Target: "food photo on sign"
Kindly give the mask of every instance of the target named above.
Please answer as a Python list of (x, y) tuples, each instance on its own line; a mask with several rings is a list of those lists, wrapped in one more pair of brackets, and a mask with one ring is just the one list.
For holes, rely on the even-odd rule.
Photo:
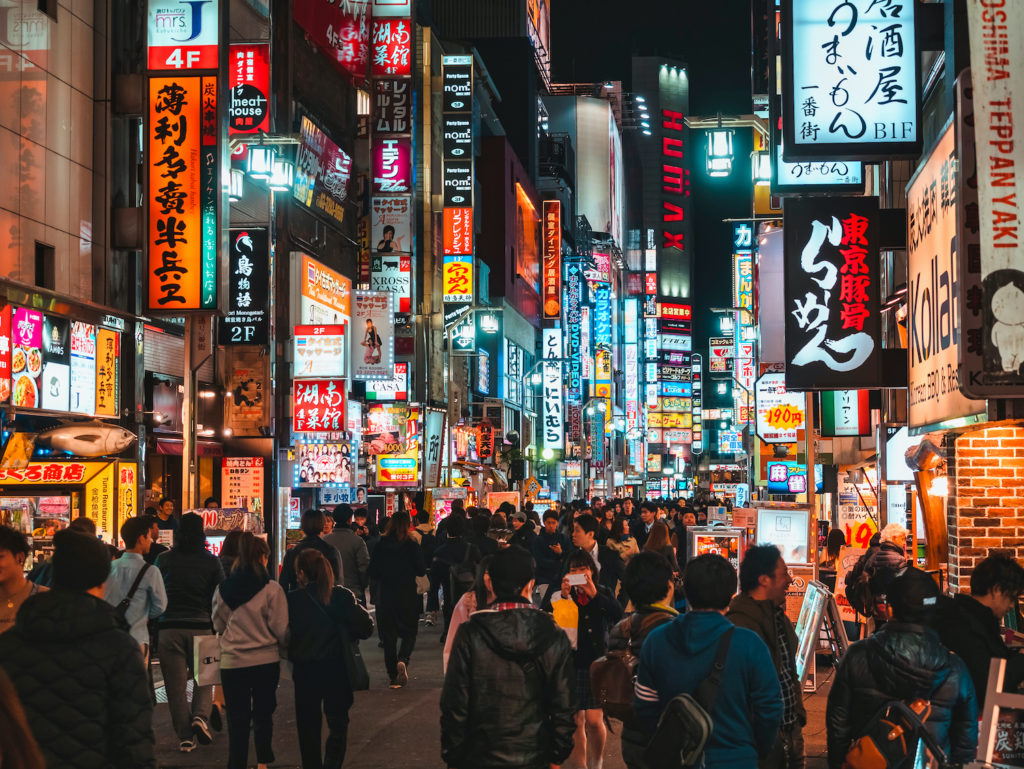
[(405, 451), (409, 409), (403, 405), (380, 404), (371, 406), (367, 410), (367, 426), (363, 434), (362, 444), (365, 448), (367, 455), (372, 456), (383, 454), (397, 454)]

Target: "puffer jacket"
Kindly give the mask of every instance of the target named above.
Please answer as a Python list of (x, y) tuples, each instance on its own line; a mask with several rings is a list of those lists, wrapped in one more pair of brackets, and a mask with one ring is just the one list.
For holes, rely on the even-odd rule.
[(225, 578), (220, 558), (207, 551), (193, 552), (183, 552), (176, 548), (160, 555), (156, 564), (162, 575), (168, 600), (167, 606), (159, 622), (160, 629), (179, 628), (212, 628), (211, 617), (212, 598), (217, 587)]
[(547, 769), (551, 764), (561, 764), (572, 752), (575, 727), (576, 690), (572, 651), (566, 636), (550, 615), (523, 604), (524, 608), (478, 611), (459, 627), (451, 653), (440, 701), (442, 756), (448, 767)]
[(933, 631), (921, 625), (891, 622), (873, 636), (852, 645), (842, 660), (828, 698), (826, 718), (828, 737), (828, 762), (830, 769), (840, 769), (852, 741), (863, 734), (870, 721), (887, 702), (894, 700), (910, 701), (923, 697), (931, 702), (931, 711), (924, 726), (953, 763), (966, 763), (974, 760), (978, 741), (977, 702), (972, 681), (963, 661), (943, 646)]
[(30, 728), (43, 753), (48, 769), (155, 768), (151, 699), (139, 645), (129, 635), (126, 624), (116, 617), (114, 607), (90, 594), (57, 589), (36, 594), (26, 600), (19, 611), (14, 628), (0, 636), (0, 665), (12, 680), (26, 712)]
[(807, 718), (803, 700), (802, 688), (796, 678), (795, 658), (798, 648), (797, 637), (792, 622), (784, 615), (783, 631), (786, 636), (790, 654), (787, 659), (783, 661), (778, 640), (776, 622), (780, 619), (773, 603), (767, 600), (756, 600), (745, 594), (739, 594), (732, 599), (726, 616), (734, 625), (752, 630), (764, 641), (768, 648), (777, 673), (783, 663), (790, 666), (794, 684), (794, 700), (798, 722), (802, 726), (806, 724)]

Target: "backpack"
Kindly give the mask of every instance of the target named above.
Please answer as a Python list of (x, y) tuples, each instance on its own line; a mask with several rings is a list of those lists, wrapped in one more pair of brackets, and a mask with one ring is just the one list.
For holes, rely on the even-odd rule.
[(869, 584), (870, 574), (865, 571), (866, 562), (869, 554), (865, 553), (857, 562), (852, 570), (845, 577), (845, 595), (851, 607), (858, 613), (864, 616), (873, 616), (874, 599)]
[(730, 626), (720, 638), (710, 674), (696, 689), (693, 696), (687, 693), (679, 694), (670, 701), (659, 719), (655, 732), (644, 753), (645, 760), (648, 765), (660, 769), (686, 769), (702, 764), (705, 745), (713, 730), (713, 723), (709, 714), (716, 700), (734, 629)]
[(843, 769), (897, 769), (901, 767), (909, 767), (915, 759), (919, 737), (923, 741), (940, 768), (947, 766), (948, 762), (944, 753), (924, 727), (924, 723), (930, 714), (931, 704), (928, 700), (918, 699), (908, 704), (897, 700), (886, 703), (868, 723), (867, 731), (852, 743), (846, 754), (842, 765)]
[(476, 579), (477, 564), (480, 559), (479, 552), (475, 546), (468, 542), (463, 542), (465, 547), (463, 560), (456, 564), (452, 564), (449, 571), (449, 584), (452, 600), (456, 601), (465, 593), (473, 589)]
[(591, 689), (605, 715), (626, 722), (631, 720), (633, 716), (634, 687), (639, 659), (632, 640), (638, 635), (642, 617), (638, 612), (620, 623), (628, 642), (626, 650), (609, 651), (590, 665)]

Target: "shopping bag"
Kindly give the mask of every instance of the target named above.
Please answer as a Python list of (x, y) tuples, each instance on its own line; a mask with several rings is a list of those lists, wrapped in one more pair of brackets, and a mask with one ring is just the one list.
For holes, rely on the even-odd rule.
[(198, 635), (193, 637), (194, 647), (193, 672), (196, 685), (200, 686), (221, 684), (220, 665), (220, 650), (219, 637), (215, 635)]

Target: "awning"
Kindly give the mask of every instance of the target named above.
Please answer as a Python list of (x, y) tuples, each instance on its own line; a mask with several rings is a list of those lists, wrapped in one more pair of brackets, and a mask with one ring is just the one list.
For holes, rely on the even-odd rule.
[[(157, 453), (162, 455), (183, 456), (183, 439), (158, 437), (157, 440)], [(223, 456), (223, 448), (221, 444), (213, 441), (198, 440), (196, 448), (197, 456)]]

